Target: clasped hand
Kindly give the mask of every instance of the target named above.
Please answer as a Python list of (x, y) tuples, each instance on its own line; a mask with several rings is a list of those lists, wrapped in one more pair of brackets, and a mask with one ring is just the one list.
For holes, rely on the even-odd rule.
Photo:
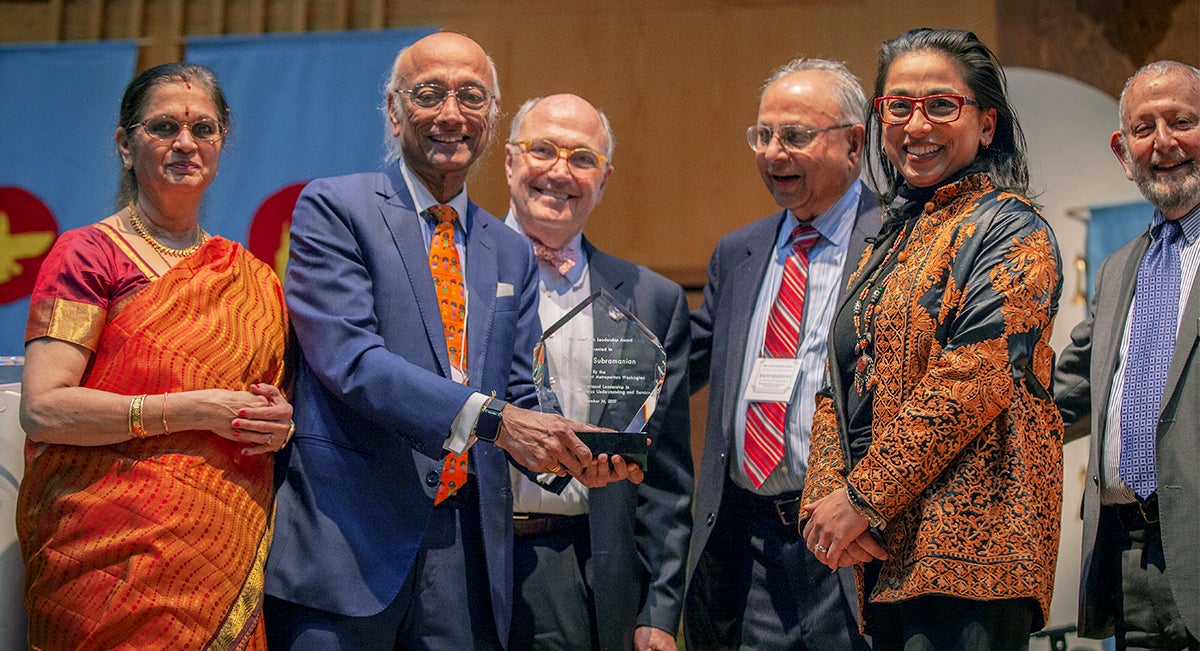
[(843, 567), (887, 558), (887, 553), (868, 529), (868, 520), (855, 509), (848, 500), (847, 489), (844, 487), (802, 508), (809, 516), (802, 532), (808, 548), (820, 562), (834, 570)]
[(495, 443), (507, 451), (516, 462), (535, 472), (549, 472), (562, 477), (570, 474), (588, 488), (597, 488), (616, 481), (627, 480), (639, 485), (644, 477), (643, 470), (636, 464), (626, 462), (621, 456), (604, 454), (593, 456), (589, 448), (575, 435), (575, 431), (602, 431), (602, 428), (581, 424), (556, 414), (533, 411), (510, 406), (505, 409), (502, 424)]

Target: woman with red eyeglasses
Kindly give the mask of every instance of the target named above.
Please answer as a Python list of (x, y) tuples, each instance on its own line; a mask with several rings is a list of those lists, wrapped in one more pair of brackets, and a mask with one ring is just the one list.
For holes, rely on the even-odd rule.
[(863, 258), (830, 330), (830, 385), (818, 396), (805, 494), (804, 538), (816, 557), (831, 568), (857, 565), (864, 631), (872, 636), (874, 649), (1023, 649), (1048, 614), (1057, 553), (1061, 502), (1061, 420), (1048, 389), (1054, 361), (1049, 339), (1061, 289), (1060, 257), (1053, 232), (1028, 198), (1028, 175), (1022, 132), (1007, 98), (1003, 73), (993, 53), (969, 31), (918, 29), (882, 45), (868, 130), (867, 166), (888, 209), (881, 232)]
[(17, 526), (24, 560), (31, 649), (197, 648), (266, 648), (262, 619), (263, 579), (274, 511), (273, 455), (290, 437), (292, 408), (281, 392), (287, 324), (280, 282), (272, 270), (234, 242), (207, 234), (198, 222), (202, 195), (214, 178), (228, 128), (228, 107), (211, 71), (193, 64), (164, 64), (141, 73), (126, 88), (114, 137), (123, 169), (117, 212), (94, 224), (62, 234), (42, 267), (30, 302), (20, 420), (27, 434), (26, 466), (17, 504)]

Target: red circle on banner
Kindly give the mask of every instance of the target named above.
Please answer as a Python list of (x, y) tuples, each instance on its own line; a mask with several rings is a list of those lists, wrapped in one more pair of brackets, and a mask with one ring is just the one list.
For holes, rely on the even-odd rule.
[(12, 186), (1, 186), (0, 191), (0, 304), (12, 303), (31, 294), (39, 270), (58, 234), (58, 225), (48, 206), (33, 194), (21, 188)]
[(272, 267), (282, 281), (287, 262), (289, 246), (288, 236), (290, 228), (292, 212), (306, 181), (286, 186), (270, 195), (258, 208), (253, 215), (248, 235), (248, 249), (256, 256)]

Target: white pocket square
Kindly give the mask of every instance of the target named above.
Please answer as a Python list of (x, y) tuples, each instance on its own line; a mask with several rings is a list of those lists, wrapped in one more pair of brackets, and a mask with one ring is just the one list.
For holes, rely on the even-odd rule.
[(510, 296), (514, 296), (514, 289), (512, 284), (502, 282), (497, 284), (496, 296), (497, 298)]

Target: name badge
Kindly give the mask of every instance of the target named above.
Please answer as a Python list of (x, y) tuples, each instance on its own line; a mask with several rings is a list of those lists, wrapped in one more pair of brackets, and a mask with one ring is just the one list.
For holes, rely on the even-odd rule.
[(800, 370), (800, 360), (792, 358), (760, 358), (755, 363), (744, 393), (744, 400), (760, 402), (787, 402), (791, 399)]

